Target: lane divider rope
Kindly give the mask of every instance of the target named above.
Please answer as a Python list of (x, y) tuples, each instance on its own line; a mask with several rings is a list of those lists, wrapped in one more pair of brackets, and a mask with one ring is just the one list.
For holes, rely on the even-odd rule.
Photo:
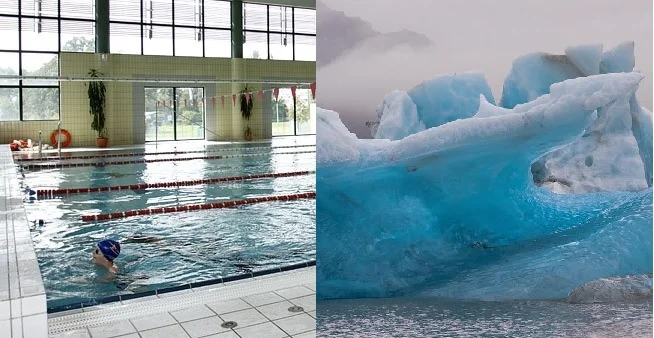
[(116, 165), (139, 164), (158, 162), (175, 162), (179, 161), (202, 160), (226, 159), (233, 158), (254, 157), (261, 156), (282, 155), (301, 154), (314, 153), (317, 151), (302, 151), (300, 152), (272, 153), (242, 154), (230, 155), (202, 156), (179, 158), (153, 159), (149, 159), (126, 161), (95, 162), (81, 163), (69, 163), (47, 164), (30, 164), (21, 166), (24, 169), (49, 169), (60, 168), (83, 167), (101, 167), (111, 165)]
[(306, 175), (315, 173), (315, 171), (297, 171), (295, 172), (275, 173), (257, 174), (253, 174), (241, 176), (212, 178), (171, 182), (166, 182), (146, 184), (138, 184), (115, 186), (95, 187), (56, 189), (40, 189), (36, 190), (36, 197), (42, 199), (51, 198), (55, 196), (62, 195), (82, 193), (93, 193), (110, 191), (133, 190), (142, 190), (150, 188), (161, 188), (187, 186), (225, 182), (243, 181), (248, 180), (266, 178), (273, 178), (297, 176)]
[(179, 206), (144, 209), (110, 213), (104, 214), (84, 215), (80, 218), (85, 222), (100, 221), (137, 216), (190, 211), (204, 210), (235, 207), (241, 205), (252, 204), (273, 201), (291, 201), (301, 199), (316, 199), (316, 192), (310, 192), (286, 195), (269, 196), (220, 202)]
[[(314, 145), (303, 145), (287, 146), (265, 147), (232, 148), (226, 148), (214, 150), (183, 151), (161, 152), (130, 153), (97, 155), (77, 156), (70, 156), (61, 159), (86, 159), (103, 158), (128, 157), (162, 155), (193, 154), (191, 153), (210, 153), (231, 151), (254, 150), (267, 150), (272, 149), (293, 148), (316, 147), (315, 143)], [(56, 155), (48, 156), (44, 156), (40, 158), (27, 158), (23, 159), (18, 156), (23, 154), (18, 154), (13, 157), (18, 161), (23, 162), (43, 161), (56, 160), (60, 158)]]

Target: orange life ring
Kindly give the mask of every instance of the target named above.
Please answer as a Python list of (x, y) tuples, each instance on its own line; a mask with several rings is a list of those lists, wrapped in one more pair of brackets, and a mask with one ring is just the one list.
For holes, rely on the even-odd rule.
[[(64, 148), (69, 146), (72, 140), (71, 134), (66, 130), (65, 129), (61, 129), (61, 133), (65, 138), (65, 140), (61, 142), (61, 147)], [(57, 146), (57, 142), (58, 130), (54, 130), (51, 135), (50, 142), (51, 140), (52, 145), (56, 147)]]

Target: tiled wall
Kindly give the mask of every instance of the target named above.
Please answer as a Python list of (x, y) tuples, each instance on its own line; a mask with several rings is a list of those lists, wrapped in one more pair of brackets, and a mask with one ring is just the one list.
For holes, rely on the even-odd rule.
[[(97, 54), (73, 53), (60, 53), (60, 76), (85, 77), (91, 68), (96, 68), (109, 77), (128, 78), (157, 78), (193, 80), (280, 80), (304, 82), (315, 81), (315, 62), (265, 60), (126, 55), (112, 54), (103, 62)], [(106, 123), (110, 145), (143, 144), (145, 135), (143, 86), (197, 86), (193, 84), (159, 84), (139, 82), (107, 82)], [(205, 97), (217, 96), (215, 106), (207, 99), (206, 136), (207, 140), (243, 140), (246, 122), (242, 119), (237, 98), (237, 105), (233, 106), (231, 94), (239, 92), (245, 84), (219, 84), (208, 82), (196, 84), (205, 88)], [(60, 86), (61, 96), (61, 116), (62, 128), (70, 132), (73, 140), (71, 146), (95, 146), (97, 134), (90, 128), (91, 118), (88, 112), (88, 103), (85, 82), (70, 82), (62, 81)], [(43, 140), (49, 139), (57, 125), (56, 121), (41, 122), (0, 122), (0, 143), (8, 143), (14, 139), (27, 138), (37, 139), (39, 130), (43, 130)], [(255, 139), (271, 138), (271, 118), (263, 114), (272, 114), (258, 99), (256, 91), (265, 88), (260, 84), (249, 84), (255, 103), (252, 117), (249, 123)], [(221, 104), (220, 95), (225, 95), (225, 106)]]

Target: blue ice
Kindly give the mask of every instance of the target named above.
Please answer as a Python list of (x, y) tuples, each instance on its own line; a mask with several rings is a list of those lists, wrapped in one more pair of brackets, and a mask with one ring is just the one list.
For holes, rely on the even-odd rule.
[[(317, 155), (318, 251), (318, 298), (383, 297), (401, 295), (493, 300), (504, 299), (566, 298), (570, 292), (595, 279), (652, 273), (652, 213), (651, 164), (651, 114), (638, 105), (634, 94), (644, 76), (636, 71), (594, 75), (597, 47), (574, 50), (577, 77), (558, 72), (550, 77), (562, 79), (547, 86), (546, 92), (512, 107), (497, 107), (476, 83), (460, 97), (476, 101), (474, 112), (452, 113), (442, 121), (425, 122), (421, 116), (429, 116), (428, 100), (423, 101), (424, 115), (393, 111), (394, 117), (411, 115), (410, 126), (422, 121), (426, 127), (403, 137), (359, 139), (343, 125), (337, 112), (318, 109)], [(617, 159), (639, 162), (638, 170), (607, 172), (605, 162)], [(540, 170), (558, 175), (546, 178), (548, 182), (536, 181), (532, 164), (550, 156)], [(590, 136), (599, 134), (616, 141), (599, 154), (591, 151), (604, 145), (596, 140), (579, 143)], [(591, 176), (576, 175), (574, 171), (581, 160)], [(443, 97), (456, 97), (457, 89), (449, 89)], [(404, 128), (395, 118), (387, 126)], [(439, 102), (433, 111), (441, 111), (447, 104)], [(425, 89), (422, 97), (438, 97)], [(401, 107), (412, 106), (404, 98)], [(542, 72), (544, 68), (534, 67), (534, 73)], [(616, 121), (630, 121), (628, 127)], [(649, 141), (650, 150), (641, 149)], [(378, 128), (383, 127), (383, 113)], [(649, 165), (642, 162), (649, 155)], [(528, 77), (538, 79), (538, 73)]]

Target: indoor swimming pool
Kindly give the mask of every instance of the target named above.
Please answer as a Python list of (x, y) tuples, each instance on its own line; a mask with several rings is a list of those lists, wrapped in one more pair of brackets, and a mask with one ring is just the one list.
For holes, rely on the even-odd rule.
[[(137, 294), (190, 283), (274, 268), (315, 260), (315, 198), (303, 198), (287, 201), (269, 201), (226, 208), (123, 217), (100, 221), (83, 220), (84, 216), (148, 209), (154, 209), (315, 192), (315, 146), (308, 144), (275, 146), (268, 143), (211, 144), (198, 151), (197, 147), (174, 146), (140, 149), (124, 149), (119, 151), (71, 152), (62, 153), (62, 162), (52, 158), (45, 161), (15, 161), (22, 170), (21, 183), (24, 189), (65, 191), (57, 195), (26, 196), (25, 203), (28, 219), (32, 224), (32, 236), (47, 295), (49, 308), (60, 308), (65, 305), (118, 295)], [(91, 263), (91, 252), (98, 241), (104, 239), (122, 240), (131, 236), (155, 236), (163, 240), (152, 243), (123, 243), (116, 263), (122, 271), (115, 279), (107, 278), (106, 270)], [(96, 164), (105, 161), (131, 161), (140, 163), (113, 165), (67, 167), (60, 164)], [(216, 155), (253, 155), (204, 159), (182, 160), (189, 157), (207, 157)], [(228, 182), (201, 183), (214, 178), (231, 178)], [(180, 181), (196, 181), (183, 186), (162, 185)], [(76, 193), (75, 188), (98, 188), (90, 192)], [(122, 190), (96, 191), (101, 188), (123, 186)], [(58, 168), (38, 168), (43, 163), (57, 164)], [(126, 189), (125, 186), (141, 184), (144, 189)], [(154, 152), (175, 152), (174, 154), (142, 155)], [(149, 159), (161, 159), (161, 162), (142, 163)], [(252, 178), (247, 175), (261, 175), (269, 177)], [(269, 176), (287, 174), (281, 177)]]

